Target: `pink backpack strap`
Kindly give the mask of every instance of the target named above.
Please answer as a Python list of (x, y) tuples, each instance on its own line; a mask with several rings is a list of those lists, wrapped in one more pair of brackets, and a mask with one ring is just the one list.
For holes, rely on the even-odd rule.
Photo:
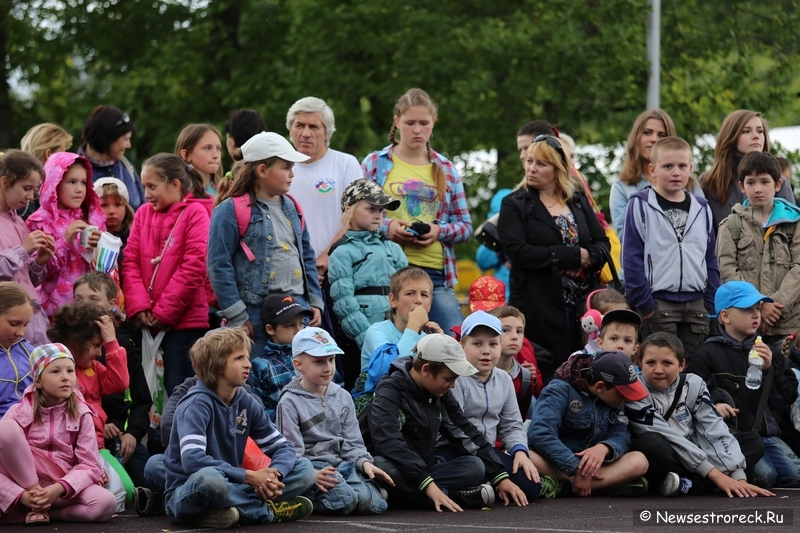
[(249, 226), (252, 211), (251, 200), (249, 193), (241, 196), (232, 197), (240, 241), (240, 245), (247, 258), (251, 262), (255, 260), (255, 255), (243, 239)]

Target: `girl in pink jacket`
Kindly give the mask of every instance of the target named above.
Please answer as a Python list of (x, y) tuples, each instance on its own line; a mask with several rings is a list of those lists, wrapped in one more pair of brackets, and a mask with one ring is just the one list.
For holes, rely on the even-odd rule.
[(44, 166), (45, 178), (40, 194), (40, 207), (27, 221), (28, 228), (33, 232), (40, 230), (54, 238), (55, 254), (44, 280), (37, 290), (41, 304), (48, 317), (52, 317), (56, 309), (73, 300), (73, 283), (82, 275), (91, 270), (91, 263), (83, 255), (87, 253), (86, 242), (82, 245), (80, 235), (83, 230), (91, 225), (95, 229), (88, 238), (88, 248), (97, 247), (101, 232), (105, 230), (105, 215), (100, 206), (100, 201), (91, 184), (91, 165), (87, 158), (71, 153), (59, 152), (50, 156)]
[(141, 174), (147, 201), (136, 213), (123, 260), (123, 289), (126, 299), (126, 310), (140, 328), (147, 328), (154, 334), (160, 330), (166, 331), (161, 346), (164, 356), (164, 386), (167, 394), (171, 394), (175, 386), (194, 374), (188, 355), (189, 348), (208, 330), (208, 306), (203, 288), (207, 273), (206, 261), (210, 216), (201, 199), (205, 196), (200, 175), (176, 155), (161, 153), (145, 161)]
[(61, 344), (45, 344), (35, 349), (31, 355), (31, 365), (35, 381), (26, 390), (20, 402), (12, 406), (0, 422), (0, 522), (24, 522), (29, 525), (49, 523), (51, 517), (58, 520), (81, 522), (100, 522), (110, 519), (116, 508), (116, 497), (101, 485), (104, 475), (99, 458), (92, 419), (95, 413), (76, 390), (75, 363), (69, 350)]
[(38, 160), (28, 153), (18, 150), (10, 150), (0, 155), (0, 281), (14, 281), (23, 287), (33, 302), (33, 314), (24, 338), (35, 346), (49, 342), (45, 333), (48, 326), (48, 317), (43, 309), (36, 289), (44, 280), (48, 272), (48, 266), (55, 250), (55, 242), (53, 236), (41, 231), (29, 231), (24, 221), (17, 215), (17, 209), (23, 207), (31, 201), (42, 180), (44, 172)]

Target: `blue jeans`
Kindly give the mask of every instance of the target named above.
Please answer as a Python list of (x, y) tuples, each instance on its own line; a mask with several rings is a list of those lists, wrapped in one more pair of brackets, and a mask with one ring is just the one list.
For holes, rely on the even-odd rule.
[(268, 339), (265, 329), (265, 325), (261, 322), (261, 305), (247, 304), (247, 312), (254, 332), (253, 343), (250, 354), (251, 359), (260, 356)]
[(454, 326), (459, 326), (463, 322), (464, 317), (456, 295), (453, 289), (446, 287), (444, 271), (426, 268), (422, 268), (430, 277), (433, 283), (432, 305), (429, 314), (428, 312), (429, 320), (435, 322), (441, 327), (445, 334), (452, 335), (451, 328)]
[[(446, 494), (451, 490), (467, 489), (483, 483), (485, 472), (485, 467), (481, 459), (475, 456), (467, 455), (452, 461), (446, 462), (438, 456), (439, 462), (428, 469), (428, 474), (434, 479), (435, 485)], [(417, 486), (406, 478), (401, 470), (390, 460), (381, 456), (374, 456), (374, 463), (377, 467), (385, 471), (395, 483), (395, 488), (382, 483), (380, 484), (389, 492), (391, 502), (400, 502), (400, 505), (417, 508), (433, 508), (433, 503), (424, 491), (420, 490)]]
[(189, 351), (195, 342), (205, 334), (207, 330), (200, 328), (194, 328), (166, 332), (161, 345), (163, 351), (164, 373), (164, 383), (166, 394), (171, 395), (175, 387), (183, 383), (186, 379), (195, 375), (189, 356)]
[[(382, 497), (375, 481), (367, 480), (358, 472), (354, 463), (345, 460), (336, 467), (336, 478), (338, 483), (326, 492), (322, 492), (318, 487), (313, 486), (303, 494), (313, 502), (314, 512), (322, 514), (346, 515), (354, 512), (358, 514), (381, 514), (387, 509), (387, 503)], [(317, 471), (331, 465), (326, 462), (313, 461), (312, 464)]]
[(164, 455), (162, 454), (151, 455), (144, 468), (144, 477), (149, 482), (147, 486), (156, 492), (164, 494), (166, 482), (165, 475), (165, 470), (163, 464)]
[(122, 462), (119, 456), (115, 456), (120, 462), (130, 477), (134, 485), (148, 488), (153, 491), (159, 493), (164, 493), (164, 484), (153, 484), (145, 473), (146, 465), (151, 457), (146, 448), (141, 442), (137, 442), (133, 453), (130, 457), (127, 462)]
[[(197, 515), (210, 509), (223, 509), (234, 507), (239, 511), (239, 525), (244, 525), (272, 523), (273, 513), (250, 485), (230, 482), (220, 470), (214, 467), (206, 467), (190, 475), (184, 484), (178, 487), (168, 495), (166, 502), (166, 511), (172, 522), (191, 524)], [(282, 481), (285, 485), (280, 496), (274, 501), (283, 501), (300, 495), (315, 483), (315, 470), (305, 457), (297, 460), (293, 468)]]
[(756, 463), (754, 475), (756, 485), (767, 488), (772, 486), (781, 487), (797, 486), (800, 482), (800, 460), (786, 443), (778, 437), (763, 437), (765, 448), (763, 458)]

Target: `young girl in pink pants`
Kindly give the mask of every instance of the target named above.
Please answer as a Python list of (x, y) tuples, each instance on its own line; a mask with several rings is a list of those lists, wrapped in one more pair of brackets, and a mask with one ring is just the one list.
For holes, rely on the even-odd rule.
[(51, 516), (57, 520), (82, 522), (101, 522), (110, 519), (116, 509), (116, 500), (113, 494), (101, 486), (104, 473), (100, 466), (93, 422), (94, 411), (75, 388), (76, 379), (74, 358), (63, 344), (46, 344), (36, 348), (31, 354), (31, 371), (33, 375), (33, 384), (27, 387), (20, 402), (12, 406), (0, 421), (0, 522), (24, 522), (30, 525), (48, 523)]

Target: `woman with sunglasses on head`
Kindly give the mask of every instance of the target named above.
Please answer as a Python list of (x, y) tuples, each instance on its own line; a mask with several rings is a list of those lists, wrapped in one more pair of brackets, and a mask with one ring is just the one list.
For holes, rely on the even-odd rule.
[(581, 348), (577, 307), (598, 284), (598, 272), (605, 263), (610, 250), (609, 242), (584, 193), (575, 189), (575, 181), (570, 175), (570, 166), (560, 141), (556, 137), (542, 135), (534, 139), (527, 152), (525, 185), (503, 199), (498, 226), (504, 254), (511, 260), (511, 295), (509, 303), (522, 311), (526, 317), (526, 338), (548, 350), (553, 356), (553, 360), (540, 360), (539, 365), (546, 381), (551, 378), (556, 368), (574, 351)]
[(140, 177), (134, 167), (125, 156), (125, 151), (131, 148), (130, 138), (137, 131), (128, 114), (113, 106), (97, 106), (90, 114), (82, 130), (82, 143), (77, 154), (84, 156), (91, 162), (93, 182), (104, 177), (113, 177), (121, 180), (128, 189), (131, 207), (136, 211), (144, 202), (144, 191)]

